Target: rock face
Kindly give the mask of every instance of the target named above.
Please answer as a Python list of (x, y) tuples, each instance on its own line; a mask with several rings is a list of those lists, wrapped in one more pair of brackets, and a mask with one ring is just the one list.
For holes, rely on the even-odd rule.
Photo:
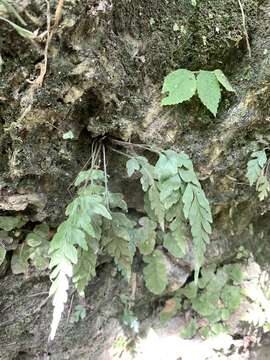
[[(214, 230), (208, 252), (208, 259), (220, 263), (232, 259), (240, 246), (247, 247), (261, 264), (267, 264), (270, 252), (268, 241), (270, 229), (269, 214), (269, 200), (260, 203), (254, 190), (249, 188), (245, 175), (247, 162), (251, 151), (267, 147), (270, 139), (269, 105), (270, 83), (270, 4), (269, 0), (242, 0), (252, 57), (248, 56), (246, 34), (243, 27), (241, 10), (237, 0), (197, 0), (197, 6), (186, 0), (163, 1), (159, 0), (66, 0), (64, 4), (61, 24), (55, 33), (49, 46), (47, 71), (42, 86), (36, 84), (44, 58), (44, 37), (36, 41), (29, 41), (19, 36), (8, 24), (1, 22), (0, 35), (0, 72), (0, 215), (21, 214), (28, 217), (29, 230), (37, 223), (46, 222), (54, 227), (62, 221), (66, 204), (70, 201), (70, 189), (75, 177), (89, 159), (92, 144), (102, 140), (105, 145), (111, 189), (123, 192), (132, 212), (142, 212), (142, 193), (136, 182), (128, 180), (125, 173), (125, 159), (110, 148), (120, 149), (113, 139), (185, 150), (193, 160), (195, 168), (210, 201), (214, 216)], [(120, 317), (122, 306), (117, 299), (120, 293), (129, 293), (125, 283), (111, 276), (111, 268), (109, 264), (100, 266), (97, 279), (89, 286), (86, 302), (90, 308), (87, 320), (76, 325), (63, 324), (55, 343), (47, 346), (47, 340), (51, 309), (49, 302), (39, 308), (49, 287), (49, 276), (32, 273), (25, 277), (11, 275), (8, 271), (1, 280), (0, 297), (1, 359), (97, 359), (112, 339), (112, 330), (116, 336), (121, 325), (114, 319)], [(165, 108), (160, 107), (162, 81), (167, 73), (178, 68), (215, 70), (222, 69), (237, 90), (237, 95), (224, 94), (216, 119), (195, 99), (183, 105)], [(29, 0), (23, 2), (17, 1), (18, 10), (28, 21), (30, 31), (39, 28), (39, 34), (46, 30), (46, 5), (39, 1)], [(139, 280), (137, 299), (142, 321), (153, 311), (143, 294), (145, 291)], [(62, 135), (71, 130), (75, 137), (71, 140), (64, 140)]]

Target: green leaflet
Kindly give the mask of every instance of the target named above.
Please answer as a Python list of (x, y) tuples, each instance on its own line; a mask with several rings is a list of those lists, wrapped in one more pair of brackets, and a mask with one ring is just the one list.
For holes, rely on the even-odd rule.
[(172, 72), (165, 77), (163, 86), (162, 93), (170, 93), (167, 97), (162, 100), (161, 105), (172, 105), (181, 103), (190, 99), (195, 95), (196, 91), (202, 103), (216, 116), (217, 111), (221, 96), (220, 83), (227, 91), (234, 92), (235, 91), (226, 77), (223, 72), (219, 69), (212, 71), (208, 71), (200, 70), (195, 78), (196, 71), (195, 73), (185, 69), (179, 69)]
[(196, 80), (194, 75), (191, 71), (184, 69), (181, 69), (174, 71), (165, 77), (163, 86), (162, 93), (170, 93), (167, 97), (162, 100), (162, 105), (171, 105), (178, 104), (190, 99), (194, 95), (196, 91)]
[(264, 150), (260, 151), (256, 151), (251, 154), (252, 160), (249, 161), (247, 165), (247, 172), (246, 176), (248, 179), (251, 187), (254, 183), (255, 183), (262, 172), (262, 170), (266, 164), (267, 160), (266, 154)]
[(30, 39), (34, 39), (35, 37), (34, 33), (20, 26), (5, 18), (1, 16), (0, 15), (0, 20), (4, 21), (11, 25), (17, 32), (19, 35), (25, 38)]
[(121, 209), (127, 213), (128, 207), (125, 201), (124, 200), (124, 196), (120, 193), (113, 193), (109, 192), (108, 195), (109, 205), (111, 209), (113, 209), (117, 208)]
[(85, 171), (81, 171), (77, 177), (75, 181), (75, 186), (79, 186), (83, 183), (85, 182), (96, 181), (101, 181), (102, 183), (105, 181), (105, 177), (103, 171), (96, 169), (92, 169)]
[(198, 291), (198, 287), (196, 286), (194, 282), (191, 282), (182, 289), (181, 290), (181, 294), (182, 294), (188, 298), (188, 299), (193, 300), (191, 299), (196, 299)]
[(159, 155), (159, 159), (156, 164), (155, 167), (155, 175), (157, 179), (161, 182), (162, 182), (178, 174), (179, 159), (179, 155), (174, 151), (168, 150), (169, 151), (165, 151)]
[(144, 256), (144, 262), (147, 263), (143, 271), (146, 286), (150, 291), (156, 295), (161, 294), (165, 289), (167, 285), (167, 275), (166, 271), (165, 258), (161, 251), (155, 250), (152, 254), (148, 256)]
[[(139, 164), (139, 169), (137, 169), (141, 174), (140, 183), (141, 181), (143, 191), (147, 193), (147, 199), (149, 212), (153, 212), (154, 215), (158, 221), (163, 231), (164, 229), (164, 223), (165, 211), (162, 202), (161, 202), (158, 188), (158, 184), (156, 180), (156, 168), (150, 164), (147, 159), (139, 156), (133, 159)], [(130, 164), (131, 160), (130, 161), (126, 162)], [(133, 174), (130, 171), (129, 174)]]
[(11, 261), (11, 267), (12, 273), (16, 275), (16, 274), (27, 273), (27, 272), (29, 265), (28, 260), (31, 252), (31, 248), (23, 243), (22, 245), (21, 243), (13, 253)]
[(130, 252), (131, 233), (136, 223), (130, 220), (129, 220), (125, 214), (116, 212), (112, 212), (112, 222), (105, 221), (103, 227), (102, 245), (107, 253), (114, 258), (114, 260), (118, 268), (123, 274), (123, 275), (129, 279), (131, 274), (131, 266), (133, 258), (131, 251)]
[(126, 164), (128, 176), (131, 177), (134, 173), (135, 171), (140, 169), (140, 166), (138, 162), (135, 158), (131, 158), (133, 159), (128, 160)]
[(138, 229), (133, 230), (133, 233), (134, 239), (142, 255), (150, 255), (153, 251), (155, 247), (156, 241), (156, 231), (157, 223), (153, 221), (146, 217), (142, 218), (141, 218), (139, 222), (142, 227)]
[(262, 175), (258, 178), (256, 186), (256, 190), (257, 190), (260, 201), (263, 201), (266, 197), (267, 199), (268, 194), (270, 190), (270, 185), (268, 180), (266, 176)]
[(18, 216), (0, 216), (0, 229), (2, 229), (6, 231), (12, 231), (10, 230), (18, 229), (24, 226), (28, 220), (24, 217)]
[(94, 278), (96, 274), (95, 267), (96, 269), (97, 258), (97, 254), (96, 254), (94, 249), (91, 248), (91, 243), (94, 242), (94, 239), (90, 238), (88, 240), (88, 248), (87, 250), (79, 249), (78, 252), (78, 262), (74, 267), (74, 273), (72, 279), (74, 283), (76, 288), (81, 296), (85, 295), (84, 294), (84, 290), (85, 288), (92, 278)]
[(223, 267), (224, 271), (228, 274), (228, 278), (232, 280), (234, 285), (238, 285), (242, 283), (243, 279), (243, 275), (240, 264), (232, 264), (230, 265), (226, 265)]
[(220, 84), (222, 84), (227, 91), (231, 92), (235, 92), (234, 88), (232, 86), (224, 74), (220, 69), (218, 69), (214, 71), (214, 73), (216, 76), (216, 77)]
[(247, 172), (246, 177), (248, 178), (250, 185), (251, 186), (256, 183), (256, 189), (258, 193), (259, 199), (260, 201), (264, 200), (268, 196), (270, 189), (270, 184), (267, 178), (264, 174), (267, 161), (267, 157), (264, 149), (261, 151), (257, 151), (252, 153), (251, 155), (252, 159), (248, 162), (247, 167)]
[(160, 199), (159, 191), (158, 190), (157, 185), (152, 185), (149, 190), (148, 195), (148, 196), (150, 203), (151, 208), (155, 214), (157, 218), (162, 230), (164, 230), (164, 222), (165, 212), (164, 207)]
[(49, 248), (49, 226), (46, 224), (42, 224), (35, 226), (34, 231), (27, 235), (26, 240), (26, 244), (31, 248), (29, 258), (35, 267), (39, 270), (44, 270), (48, 268), (49, 262), (49, 254), (48, 256)]
[(241, 299), (241, 288), (236, 286), (228, 285), (226, 285), (222, 291), (221, 294), (221, 298), (225, 306), (231, 313), (235, 311), (240, 305)]
[(204, 289), (210, 282), (212, 282), (215, 277), (216, 266), (214, 265), (208, 265), (210, 266), (203, 267), (201, 270), (201, 276), (198, 281), (198, 286), (200, 289)]
[(164, 240), (164, 247), (174, 256), (178, 258), (180, 258), (184, 257), (187, 251), (187, 231), (185, 223), (184, 224), (183, 219), (181, 216), (181, 209), (179, 208), (177, 209), (176, 210), (176, 216), (169, 226), (170, 232), (165, 235)]
[(204, 254), (206, 247), (205, 245), (210, 242), (209, 236), (212, 230), (211, 228), (212, 218), (210, 207), (208, 202), (203, 191), (200, 186), (198, 187), (191, 183), (189, 183), (186, 187), (182, 200), (184, 204), (183, 210), (185, 218), (189, 220), (191, 228), (191, 232), (193, 237), (194, 248), (195, 266), (195, 281), (197, 281), (200, 268), (204, 262)]
[(214, 116), (216, 116), (219, 103), (219, 102), (221, 98), (221, 93), (219, 84), (216, 76), (215, 73), (209, 71), (205, 71), (201, 70), (198, 75), (197, 78), (197, 87), (198, 95), (202, 103), (212, 112)]

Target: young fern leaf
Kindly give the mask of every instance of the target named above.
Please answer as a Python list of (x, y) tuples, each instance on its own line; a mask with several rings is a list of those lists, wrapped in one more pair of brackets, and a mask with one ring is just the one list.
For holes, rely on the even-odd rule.
[[(105, 199), (104, 193), (105, 189), (102, 185), (104, 181), (104, 177), (103, 173), (94, 169), (78, 176), (75, 183), (78, 186), (84, 183), (85, 185), (79, 190), (78, 195), (68, 206), (66, 210), (67, 219), (59, 226), (50, 244), (50, 248), (49, 252), (51, 258), (49, 267), (52, 271), (50, 278), (52, 282), (50, 290), (50, 296), (53, 296), (53, 304), (54, 308), (51, 328), (50, 339), (53, 340), (63, 312), (65, 303), (67, 300), (67, 293), (69, 286), (69, 280), (73, 275), (75, 269), (75, 274), (74, 281), (76, 286), (81, 293), (83, 292), (83, 287), (86, 283), (86, 273), (84, 263), (84, 257), (85, 253), (91, 253), (92, 266), (88, 264), (89, 276), (94, 273), (95, 257), (95, 252), (91, 252), (93, 246), (88, 244), (88, 238), (93, 237), (95, 241), (100, 239), (101, 231), (101, 217), (109, 219), (112, 217), (104, 205)], [(100, 183), (95, 183), (97, 179)], [(86, 184), (90, 181), (90, 185)], [(78, 263), (78, 260), (83, 262)]]

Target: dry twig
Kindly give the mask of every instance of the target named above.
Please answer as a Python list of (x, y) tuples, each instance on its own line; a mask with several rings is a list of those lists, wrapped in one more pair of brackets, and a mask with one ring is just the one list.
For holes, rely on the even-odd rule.
[(245, 35), (246, 42), (249, 56), (251, 59), (252, 54), (251, 53), (251, 49), (250, 45), (249, 38), (247, 31), (246, 24), (246, 19), (243, 7), (241, 0), (238, 0), (239, 6), (241, 11), (242, 17), (243, 30)]

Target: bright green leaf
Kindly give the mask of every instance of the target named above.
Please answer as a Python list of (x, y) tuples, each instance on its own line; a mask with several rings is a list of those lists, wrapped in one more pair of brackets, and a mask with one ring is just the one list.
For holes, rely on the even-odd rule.
[(216, 74), (217, 80), (218, 80), (220, 84), (222, 84), (227, 91), (231, 92), (235, 92), (234, 88), (232, 86), (225, 75), (224, 74), (220, 69), (218, 69), (214, 71), (215, 76)]
[(202, 103), (212, 112), (214, 116), (216, 116), (219, 103), (219, 102), (221, 98), (221, 93), (219, 84), (215, 74), (213, 72), (201, 70), (198, 75), (197, 78), (197, 87), (198, 95)]
[(170, 94), (162, 100), (161, 105), (172, 105), (181, 103), (188, 100), (195, 94), (196, 90), (196, 80), (194, 75), (191, 71), (184, 69), (179, 69), (172, 72), (165, 77), (163, 86), (162, 91), (163, 94), (168, 93)]

